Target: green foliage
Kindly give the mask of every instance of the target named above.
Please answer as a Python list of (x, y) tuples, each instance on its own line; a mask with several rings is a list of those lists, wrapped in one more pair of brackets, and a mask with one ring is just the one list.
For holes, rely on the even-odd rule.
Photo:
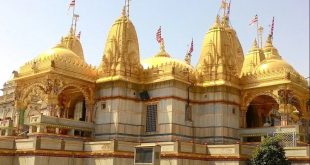
[(281, 140), (281, 138), (279, 137), (266, 137), (262, 142), (256, 149), (252, 155), (252, 157), (250, 161), (250, 164), (255, 165), (289, 165), (291, 164), (287, 159), (285, 155), (285, 152), (283, 148), (279, 143)]

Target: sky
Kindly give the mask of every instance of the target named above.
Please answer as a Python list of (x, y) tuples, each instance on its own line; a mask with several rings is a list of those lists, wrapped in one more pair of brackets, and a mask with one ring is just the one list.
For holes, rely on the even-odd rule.
[[(68, 9), (69, 0), (1, 0), (0, 9), (0, 86), (6, 81), (10, 79), (13, 70), (19, 70), (19, 67), (37, 56), (42, 52), (54, 46), (60, 41), (61, 37), (67, 34), (69, 30), (71, 22), (71, 15)], [(194, 39), (194, 51), (192, 54), (192, 65), (196, 66), (200, 54), (202, 42), (206, 33), (215, 21), (216, 16), (219, 12), (221, 0), (130, 0), (130, 17), (136, 29), (138, 37), (140, 50), (140, 58), (145, 59), (151, 57), (159, 52), (159, 46), (156, 40), (156, 32), (160, 25), (162, 28), (162, 35), (165, 40), (166, 51), (173, 57), (178, 59), (183, 60), (192, 38)], [(278, 50), (283, 59), (292, 65), (302, 76), (309, 77), (309, 0), (231, 0), (230, 23), (235, 30), (240, 41), (245, 55), (249, 50), (256, 36), (256, 26), (249, 26), (250, 21), (257, 13), (260, 24), (264, 29), (263, 44), (270, 31), (270, 25), (273, 17), (275, 17), (274, 37), (273, 44)], [(98, 66), (102, 58), (105, 43), (109, 30), (113, 23), (121, 14), (122, 7), (124, 6), (124, 0), (76, 0), (76, 13), (80, 15), (77, 27), (77, 31), (81, 31), (81, 41), (84, 51), (86, 62), (92, 65)]]

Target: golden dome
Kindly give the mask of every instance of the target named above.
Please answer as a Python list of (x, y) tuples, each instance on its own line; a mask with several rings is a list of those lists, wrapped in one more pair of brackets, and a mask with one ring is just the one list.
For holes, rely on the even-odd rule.
[(293, 67), (289, 64), (283, 60), (281, 59), (265, 59), (261, 64), (256, 67), (255, 71), (256, 73), (271, 72), (278, 72), (282, 71), (289, 72), (297, 73)]
[(196, 67), (197, 71), (203, 74), (207, 74), (209, 75), (218, 73), (225, 74), (233, 71), (238, 76), (241, 72), (242, 67), (244, 58), (242, 48), (236, 33), (228, 24), (226, 21), (221, 23), (219, 18), (217, 15), (215, 23), (209, 30), (206, 34), (203, 42), (200, 56), (199, 61)]
[(253, 73), (254, 69), (265, 59), (264, 53), (262, 49), (258, 47), (258, 45), (256, 39), (255, 39), (253, 43), (252, 47), (245, 57), (242, 69), (242, 76), (248, 74)]
[(67, 48), (66, 48), (62, 45), (60, 44), (56, 46), (55, 47), (41, 53), (32, 61), (36, 61), (38, 64), (40, 61), (51, 60), (67, 60), (79, 62), (83, 62), (83, 60), (76, 54), (71, 50)]
[(264, 49), (263, 49), (265, 57), (265, 60), (264, 60), (256, 67), (255, 72), (259, 73), (262, 72), (281, 72), (281, 71), (297, 73), (293, 67), (282, 59), (282, 58), (279, 54), (277, 49), (273, 46), (271, 36), (269, 35), (266, 42)]
[(67, 48), (74, 52), (74, 53), (82, 59), (84, 60), (84, 56), (82, 46), (80, 42), (80, 40), (74, 33), (71, 27), (70, 33), (61, 40), (62, 45)]
[(169, 57), (165, 56), (157, 56), (158, 54), (153, 57), (146, 59), (141, 62), (144, 69), (156, 67), (160, 67), (161, 66), (175, 64), (173, 65), (178, 65), (184, 68), (194, 69), (193, 68), (192, 66), (188, 64), (184, 61)]
[(171, 57), (165, 50), (165, 46), (163, 40), (160, 44), (160, 52), (158, 53), (154, 56), (150, 58), (146, 59), (142, 61), (142, 65), (144, 69), (150, 68), (163, 66), (166, 65), (171, 65), (171, 64), (180, 66), (182, 68), (187, 68), (192, 69), (194, 68), (185, 61), (182, 61)]
[(85, 75), (88, 75), (88, 77), (95, 77), (95, 70), (89, 65), (79, 56), (74, 52), (68, 48), (62, 42), (56, 46), (41, 53), (35, 58), (27, 63), (20, 67), (18, 75), (20, 75), (17, 77), (22, 77), (26, 75), (29, 75), (37, 73), (44, 71), (48, 71), (52, 69), (62, 70), (61, 71), (61, 72), (65, 71), (77, 73)]

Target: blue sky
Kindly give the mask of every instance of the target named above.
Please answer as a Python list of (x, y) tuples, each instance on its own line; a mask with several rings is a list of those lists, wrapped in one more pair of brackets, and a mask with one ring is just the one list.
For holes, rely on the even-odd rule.
[[(71, 16), (68, 11), (68, 5), (69, 1), (63, 0), (2, 0), (0, 7), (0, 51), (1, 55), (0, 66), (0, 84), (9, 79), (13, 70), (18, 70), (21, 65), (37, 56), (42, 52), (58, 43), (61, 37), (68, 33), (71, 22)], [(159, 46), (156, 41), (155, 36), (158, 27), (162, 25), (162, 34), (165, 40), (166, 48), (169, 54), (175, 58), (183, 59), (192, 38), (194, 38), (194, 50), (192, 60), (192, 65), (196, 66), (200, 53), (201, 45), (205, 34), (213, 23), (219, 10), (221, 0), (131, 0), (130, 17), (136, 28), (138, 35), (140, 50), (140, 58), (144, 59), (152, 56), (159, 51)], [(256, 31), (255, 26), (248, 26), (249, 22), (257, 13), (259, 17), (259, 22), (265, 29), (263, 43), (265, 42), (273, 16), (275, 17), (274, 44), (278, 50), (283, 59), (290, 63), (302, 76), (308, 77), (309, 73), (309, 0), (232, 0), (230, 21), (236, 31), (243, 48), (244, 54), (246, 54), (250, 48), (256, 35)], [(86, 61), (93, 65), (99, 66), (108, 32), (112, 24), (120, 15), (124, 0), (76, 0), (76, 12), (80, 15), (80, 19), (78, 23), (78, 30), (82, 31), (81, 41), (84, 49), (84, 53)]]

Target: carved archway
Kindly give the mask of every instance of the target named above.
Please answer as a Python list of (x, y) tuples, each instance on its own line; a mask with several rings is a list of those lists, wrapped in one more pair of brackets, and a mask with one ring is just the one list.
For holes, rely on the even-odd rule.
[(276, 95), (271, 91), (266, 91), (262, 92), (256, 92), (258, 93), (252, 92), (252, 93), (245, 96), (244, 95), (243, 101), (244, 99), (243, 105), (246, 107), (248, 107), (251, 101), (255, 98), (259, 96), (264, 95), (272, 97), (277, 103), (278, 104), (280, 104), (280, 101), (278, 96)]
[(89, 89), (86, 89), (78, 85), (74, 84), (68, 84), (66, 85), (65, 85), (61, 88), (59, 90), (56, 94), (57, 95), (61, 94), (65, 89), (72, 87), (79, 89), (82, 94), (83, 92), (83, 94), (85, 98), (87, 103), (90, 103), (91, 99), (90, 97), (91, 95), (90, 91), (86, 91)]
[(247, 128), (251, 128), (269, 126), (280, 125), (280, 120), (279, 116), (276, 115), (275, 112), (279, 107), (279, 105), (274, 98), (268, 95), (260, 95), (253, 98), (247, 107), (246, 112), (246, 126)]
[(21, 90), (21, 95), (20, 99), (23, 103), (32, 91), (33, 93), (33, 90), (41, 90), (43, 94), (44, 92), (45, 94), (46, 88), (45, 90), (45, 85), (41, 83), (35, 83), (27, 87), (26, 88)]
[(89, 117), (90, 111), (92, 111), (91, 103), (90, 96), (90, 92), (79, 86), (70, 84), (63, 87), (59, 92), (57, 96), (58, 96), (58, 106), (55, 110), (54, 114), (55, 116), (67, 118), (82, 121), (90, 121)]

